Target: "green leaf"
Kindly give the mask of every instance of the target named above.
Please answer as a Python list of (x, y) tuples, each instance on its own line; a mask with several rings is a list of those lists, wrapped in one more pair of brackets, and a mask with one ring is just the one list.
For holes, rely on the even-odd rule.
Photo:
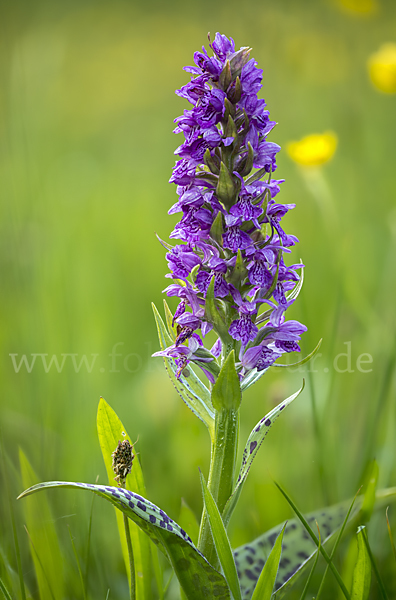
[(240, 405), (242, 397), (240, 382), (235, 366), (235, 353), (233, 349), (228, 356), (222, 367), (217, 379), (213, 387), (211, 397), (213, 406), (216, 410), (227, 409), (237, 410)]
[[(198, 418), (204, 422), (208, 429), (212, 440), (214, 435), (214, 413), (211, 406), (210, 393), (206, 386), (201, 382), (192, 369), (189, 369), (190, 374), (188, 378), (181, 375), (179, 379), (176, 376), (177, 368), (173, 360), (163, 357), (166, 369), (173, 384), (179, 394), (187, 405)], [(156, 321), (160, 345), (162, 350), (172, 345), (172, 341), (168, 334), (165, 326), (154, 304), (153, 305), (153, 310)]]
[(189, 532), (189, 534), (194, 544), (196, 545), (198, 541), (199, 528), (199, 524), (195, 515), (192, 510), (183, 498), (181, 500), (181, 506), (179, 515), (178, 522), (183, 529)]
[[(273, 598), (277, 600), (283, 596), (302, 574), (316, 556), (317, 548), (305, 528), (298, 519), (291, 519), (287, 523), (284, 535), (282, 557), (277, 577)], [(258, 576), (266, 561), (281, 528), (281, 523), (249, 543), (239, 547), (234, 552), (235, 561), (239, 573), (243, 600), (250, 600)], [(305, 520), (309, 523), (317, 523), (322, 533), (322, 544), (328, 543), (339, 529), (345, 522), (349, 512), (349, 521), (356, 520), (362, 504), (363, 496), (357, 496), (355, 503), (351, 505), (351, 501), (339, 503), (330, 507), (322, 508), (306, 515)], [(377, 491), (376, 508), (386, 505), (391, 501), (396, 501), (396, 487)]]
[(362, 526), (358, 528), (358, 535), (361, 531), (363, 541), (366, 547), (366, 550), (370, 559), (371, 565), (374, 571), (380, 591), (383, 600), (388, 600), (388, 596), (379, 571), (368, 541), (367, 533), (365, 527)]
[(221, 245), (222, 244), (223, 226), (223, 221), (222, 223), (223, 216), (221, 212), (220, 210), (214, 220), (210, 230), (210, 237), (212, 237), (217, 243)]
[[(65, 598), (63, 569), (64, 565), (64, 557), (61, 552), (59, 544), (57, 532), (54, 525), (54, 520), (48, 500), (44, 498), (32, 498), (24, 505), (24, 512), (27, 528), (33, 549), (32, 556), (41, 600), (51, 600), (55, 598)], [(20, 448), (19, 456), (23, 486), (31, 487), (38, 479), (26, 456)]]
[(247, 176), (251, 171), (253, 167), (254, 155), (254, 151), (252, 146), (250, 142), (248, 142), (248, 154), (246, 160), (246, 162), (240, 174), (243, 177)]
[(219, 87), (224, 90), (228, 88), (231, 82), (231, 69), (229, 60), (227, 59), (225, 63), (225, 65), (219, 76)]
[[(118, 442), (125, 439), (133, 444), (122, 423), (114, 411), (102, 397), (99, 402), (97, 416), (97, 426), (99, 441), (110, 485), (114, 484), (114, 473), (112, 467), (112, 452), (116, 449)], [(136, 593), (136, 600), (150, 600), (152, 596), (151, 586), (152, 570), (152, 560), (150, 543), (146, 535), (135, 524), (131, 522), (130, 531), (135, 563)], [(126, 488), (144, 496), (146, 492), (139, 457), (135, 456), (131, 473), (127, 476)], [(117, 522), (126, 569), (129, 579), (129, 559), (123, 517), (120, 511), (116, 510)], [(158, 558), (153, 551), (153, 559)]]
[(235, 265), (228, 280), (230, 283), (236, 287), (238, 287), (241, 283), (247, 276), (247, 270), (244, 264), (244, 260), (242, 257), (241, 251), (242, 250), (238, 249), (236, 261)]
[[(319, 526), (318, 529), (318, 533), (319, 543), (317, 551), (316, 550), (315, 560), (310, 572), (309, 577), (308, 577), (301, 595), (300, 600), (305, 600), (306, 594), (307, 594), (315, 571), (319, 556), (321, 548), (321, 536)], [(319, 598), (319, 592), (318, 590), (317, 599)]]
[(376, 497), (376, 490), (378, 481), (379, 471), (379, 467), (377, 461), (374, 459), (372, 462), (369, 474), (367, 486), (364, 496), (363, 504), (362, 505), (360, 518), (362, 522), (366, 522), (367, 523), (370, 519), (374, 508)]
[(81, 489), (91, 491), (109, 501), (139, 526), (168, 558), (188, 599), (189, 600), (201, 600), (206, 597), (215, 597), (220, 600), (230, 600), (228, 587), (223, 576), (214, 569), (197, 549), (186, 532), (155, 505), (140, 495), (122, 488), (74, 482), (61, 482), (53, 481), (38, 484), (24, 491), (18, 498), (22, 498), (40, 490), (59, 487)]
[(220, 171), (216, 163), (214, 158), (212, 156), (209, 148), (207, 148), (204, 154), (203, 159), (204, 163), (210, 170), (213, 174), (218, 175)]
[(388, 511), (389, 507), (387, 507), (386, 512), (386, 518), (388, 530), (388, 532), (393, 553), (393, 555), (396, 562), (396, 549), (390, 524), (388, 516)]
[(277, 575), (279, 567), (282, 549), (282, 541), (286, 525), (286, 523), (277, 538), (258, 580), (252, 596), (252, 600), (270, 600), (271, 598)]
[[(353, 499), (341, 527), (331, 552), (330, 558), (332, 561), (334, 557), (339, 544), (348, 521), (351, 514), (361, 488), (360, 488)], [(318, 600), (323, 589), (327, 574), (328, 574), (329, 566), (328, 564), (327, 566), (317, 593), (317, 598)], [(321, 545), (321, 540), (319, 535), (319, 540)], [(318, 547), (318, 553), (319, 551), (319, 545)]]
[(220, 173), (218, 179), (216, 190), (216, 196), (228, 209), (232, 204), (235, 197), (235, 183), (232, 176), (224, 163), (225, 162), (221, 162), (220, 169)]
[(234, 600), (241, 600), (241, 594), (237, 572), (231, 546), (220, 513), (211, 493), (208, 488), (201, 472), (200, 475), (205, 505), (209, 520), (211, 530), (217, 554), (227, 582), (232, 593)]
[[(276, 486), (285, 498), (297, 516), (304, 527), (306, 531), (318, 548), (320, 546), (319, 541), (309, 524), (293, 501), (278, 483), (274, 482)], [(333, 573), (333, 574), (337, 581), (346, 599), (350, 600), (350, 595), (339, 573), (324, 547), (320, 547), (320, 551), (324, 559), (325, 559)]]
[(3, 594), (5, 599), (8, 600), (12, 600), (11, 596), (8, 591), (5, 585), (1, 579), (0, 580), (0, 589)]
[(173, 344), (175, 342), (177, 335), (177, 326), (172, 324), (173, 319), (173, 315), (165, 299), (163, 300), (164, 306), (165, 316), (168, 332)]
[(288, 368), (298, 366), (300, 366), (308, 362), (318, 351), (320, 347), (322, 342), (322, 338), (321, 338), (318, 343), (314, 350), (301, 360), (294, 363), (288, 364), (281, 364), (275, 363), (271, 366), (275, 367)]
[(368, 553), (364, 538), (365, 532), (365, 527), (359, 527), (357, 533), (358, 555), (356, 564), (354, 569), (353, 576), (351, 595), (352, 600), (367, 600), (369, 596), (371, 579), (371, 564), (370, 557)]
[(205, 317), (209, 322), (213, 324), (224, 345), (231, 343), (233, 341), (228, 332), (228, 327), (225, 322), (220, 311), (221, 307), (219, 300), (216, 300), (214, 293), (214, 288), (215, 276), (213, 276), (207, 289), (205, 303)]
[(236, 139), (238, 135), (238, 132), (234, 121), (230, 114), (227, 120), (227, 122), (224, 133), (225, 137), (232, 137)]
[[(228, 523), (234, 509), (238, 500), (252, 463), (263, 441), (273, 424), (285, 408), (291, 404), (295, 398), (297, 398), (304, 388), (304, 381), (302, 387), (294, 394), (282, 402), (259, 421), (250, 434), (243, 452), (241, 466), (236, 485), (224, 509), (223, 516), (225, 523)], [(216, 390), (214, 386), (212, 394)]]
[[(288, 521), (284, 532), (282, 557), (277, 575), (274, 595), (277, 599), (282, 596), (304, 571), (316, 555), (318, 549), (299, 520), (294, 518)], [(234, 552), (238, 571), (241, 575), (240, 580), (243, 593), (243, 600), (250, 600), (256, 580), (268, 557), (283, 524), (280, 524), (261, 535), (253, 541), (238, 548)], [(348, 511), (348, 506), (345, 502), (328, 508), (318, 510), (306, 515), (306, 521), (313, 524), (317, 522), (323, 536), (322, 544), (328, 542), (342, 524)], [(354, 510), (353, 516), (358, 515), (359, 507)]]

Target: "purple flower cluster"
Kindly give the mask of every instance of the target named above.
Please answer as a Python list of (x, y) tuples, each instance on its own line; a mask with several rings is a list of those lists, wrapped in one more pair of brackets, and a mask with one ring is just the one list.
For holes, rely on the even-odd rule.
[[(241, 379), (253, 369), (260, 371), (267, 368), (285, 352), (300, 351), (299, 340), (306, 327), (297, 321), (285, 321), (285, 311), (293, 302), (289, 295), (299, 280), (300, 263), (286, 267), (283, 257), (298, 240), (295, 236), (286, 234), (281, 225), (281, 219), (295, 205), (279, 204), (275, 200), (283, 180), (271, 179), (276, 167), (276, 155), (281, 147), (266, 139), (276, 123), (271, 120), (264, 100), (257, 97), (262, 85), (262, 73), (255, 60), (249, 58), (250, 49), (245, 47), (235, 52), (234, 41), (218, 33), (210, 46), (214, 54), (210, 57), (205, 48), (194, 54), (195, 65), (184, 69), (192, 75), (191, 81), (176, 92), (193, 106), (176, 119), (175, 133), (183, 133), (185, 139), (175, 152), (180, 158), (176, 163), (170, 181), (177, 185), (178, 200), (168, 212), (182, 214), (170, 237), (183, 242), (168, 248), (167, 259), (173, 283), (166, 288), (167, 295), (180, 298), (173, 320), (177, 325), (177, 335), (174, 345), (156, 354), (173, 358), (179, 366), (179, 374), (191, 360), (200, 366), (212, 382), (216, 379), (212, 365), (223, 351), (223, 359), (233, 348), (239, 358), (237, 366)], [(211, 352), (204, 349), (202, 340), (212, 328), (220, 336)], [(216, 319), (208, 308), (209, 302), (216, 307)]]

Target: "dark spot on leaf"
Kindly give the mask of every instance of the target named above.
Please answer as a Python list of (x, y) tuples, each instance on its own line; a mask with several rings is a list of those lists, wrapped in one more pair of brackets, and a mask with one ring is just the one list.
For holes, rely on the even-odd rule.
[(180, 529), (180, 532), (183, 537), (186, 537), (186, 532), (182, 529)]
[(309, 554), (308, 556), (305, 552), (301, 551), (297, 553), (297, 556), (302, 559), (305, 560), (309, 558)]
[(274, 545), (275, 541), (277, 537), (277, 533), (275, 533), (271, 534), (268, 538), (268, 539), (271, 545)]
[(257, 579), (256, 575), (250, 570), (249, 569), (245, 569), (244, 573), (249, 579), (254, 580), (256, 581)]
[(253, 554), (256, 554), (256, 551), (253, 547), (249, 546), (245, 546), (245, 550)]
[(153, 522), (153, 524), (156, 523), (156, 517), (154, 515), (150, 515), (149, 518), (152, 524)]
[(225, 597), (224, 594), (224, 588), (221, 586), (215, 586), (213, 589), (213, 596), (217, 597), (221, 596)]
[(282, 405), (279, 410), (282, 411), (285, 407), (285, 405)]
[(246, 555), (246, 560), (251, 566), (254, 562), (254, 561), (253, 557), (252, 557), (248, 555), (247, 557)]
[(286, 557), (285, 557), (283, 558), (282, 558), (279, 564), (280, 568), (285, 568), (289, 563), (290, 565), (290, 559)]
[(190, 566), (190, 562), (185, 558), (180, 558), (176, 563), (176, 567), (181, 571), (186, 571), (188, 570)]
[(263, 568), (262, 567), (264, 566), (265, 562), (262, 558), (259, 558), (257, 562), (259, 567)]
[(128, 504), (131, 509), (135, 508), (134, 507), (134, 503), (131, 501), (129, 501)]
[(137, 506), (139, 509), (145, 512), (146, 511), (146, 507), (142, 502), (138, 501)]
[(252, 453), (256, 447), (257, 445), (257, 441), (254, 441), (250, 443), (250, 454), (252, 454)]
[(265, 421), (265, 424), (268, 428), (271, 424), (271, 421), (272, 420), (268, 419)]
[(168, 531), (173, 531), (173, 526), (168, 523), (167, 526)]
[(160, 527), (165, 528), (166, 528), (166, 523), (164, 521), (160, 521), (160, 524), (159, 522)]

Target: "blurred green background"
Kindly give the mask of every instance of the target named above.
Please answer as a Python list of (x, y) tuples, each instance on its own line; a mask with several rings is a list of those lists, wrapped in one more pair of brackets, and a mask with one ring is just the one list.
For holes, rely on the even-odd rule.
[[(396, 10), (394, 1), (269, 0), (172, 2), (18, 0), (1, 4), (0, 39), (1, 322), (0, 337), (2, 351), (0, 421), (6, 459), (1, 472), (2, 491), (6, 469), (13, 499), (23, 488), (19, 477), (18, 447), (24, 450), (40, 480), (106, 481), (95, 425), (99, 396), (103, 396), (124, 422), (141, 456), (149, 498), (177, 520), (182, 496), (198, 515), (201, 508), (198, 467), (207, 473), (209, 454), (208, 434), (177, 396), (160, 361), (149, 356), (159, 348), (150, 302), (162, 308), (162, 289), (167, 285), (165, 251), (155, 239), (155, 231), (166, 240), (178, 217), (166, 215), (175, 198), (175, 186), (168, 183), (180, 139), (172, 134), (173, 120), (188, 106), (173, 92), (190, 78), (181, 68), (192, 63), (192, 55), (218, 31), (234, 38), (237, 47), (249, 45), (264, 74), (263, 96), (278, 125), (269, 138), (283, 146), (310, 133), (334, 130), (339, 141), (334, 159), (319, 170), (305, 172), (281, 151), (276, 176), (285, 179), (279, 201), (298, 205), (285, 219), (285, 229), (301, 239), (292, 260), (302, 259), (306, 267), (304, 289), (288, 315), (308, 325), (302, 346), (308, 354), (323, 336), (321, 355), (311, 367), (291, 370), (273, 369), (243, 396), (241, 444), (255, 424), (269, 409), (308, 380), (304, 393), (272, 430), (249, 477), (229, 532), (235, 547), (291, 516), (271, 478), (280, 481), (304, 511), (352, 497), (363, 480), (368, 461), (377, 457), (381, 487), (396, 485), (395, 450), (395, 254), (396, 248), (395, 95), (381, 93), (370, 84), (366, 60), (385, 42), (396, 42)], [(112, 508), (97, 501), (94, 506), (91, 593), (96, 598), (126, 596), (126, 581)], [(69, 524), (81, 555), (86, 545), (91, 499), (72, 491), (48, 493), (56, 525), (70, 568), (64, 569), (68, 597), (78, 597), (78, 579), (67, 529)], [(390, 594), (396, 596), (395, 569), (383, 510), (369, 524), (369, 535)], [(23, 355), (47, 354), (46, 360), (66, 354), (86, 355), (92, 372), (83, 365), (77, 373), (69, 356), (58, 373), (54, 363), (46, 374), (40, 355), (29, 373), (23, 364), (17, 373), (10, 353), (18, 366)], [(15, 568), (9, 509), (4, 492), (0, 500), (0, 549)], [(14, 504), (25, 575), (33, 592), (36, 585), (24, 526), (23, 503)], [(358, 370), (358, 356), (368, 353), (373, 363), (364, 363)], [(396, 507), (389, 510), (391, 526), (396, 529)], [(314, 401), (321, 443), (315, 435)]]

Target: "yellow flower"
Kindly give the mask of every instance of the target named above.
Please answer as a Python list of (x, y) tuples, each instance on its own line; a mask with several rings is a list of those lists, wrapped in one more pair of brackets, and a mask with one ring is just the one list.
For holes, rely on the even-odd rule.
[(305, 137), (299, 141), (290, 142), (287, 146), (287, 151), (290, 157), (297, 163), (305, 167), (313, 167), (321, 165), (329, 161), (334, 156), (338, 141), (337, 135), (333, 131), (328, 131), (322, 134), (312, 134)]
[(361, 14), (371, 14), (377, 11), (378, 6), (376, 0), (338, 0), (338, 2), (342, 8), (350, 12)]
[(368, 67), (370, 79), (375, 87), (382, 92), (390, 94), (396, 93), (396, 43), (386, 43), (380, 47), (380, 48), (376, 53), (372, 54), (368, 60)]

